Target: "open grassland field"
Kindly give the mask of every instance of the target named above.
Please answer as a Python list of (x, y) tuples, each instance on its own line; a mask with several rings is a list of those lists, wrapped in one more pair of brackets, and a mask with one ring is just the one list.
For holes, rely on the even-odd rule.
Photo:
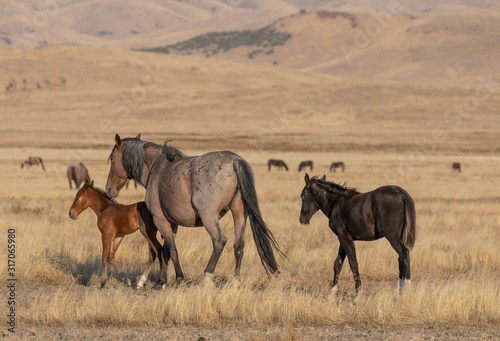
[[(93, 24), (91, 12), (114, 18), (121, 7), (102, 1), (82, 1), (67, 7), (36, 36), (40, 43), (0, 49), (0, 266), (2, 334), (8, 309), (7, 230), (15, 228), (18, 339), (133, 339), (218, 340), (457, 339), (500, 339), (500, 195), (498, 191), (500, 179), (500, 76), (498, 65), (498, 5), (492, 0), (477, 1), (474, 12), (465, 0), (449, 7), (425, 1), (410, 5), (429, 13), (395, 16), (384, 30), (349, 63), (338, 48), (340, 43), (353, 40), (358, 29), (373, 20), (368, 14), (351, 13), (354, 22), (344, 15), (305, 13), (277, 20), (271, 27), (277, 32), (293, 34), (284, 45), (277, 45), (273, 53), (252, 54), (254, 47), (243, 46), (207, 58), (201, 50), (190, 56), (121, 50), (117, 48), (166, 46), (218, 28), (226, 30), (261, 27), (310, 3), (311, 9), (333, 10), (334, 2), (292, 0), (271, 2), (251, 1), (252, 5), (235, 8), (222, 23), (206, 1), (188, 2), (147, 1), (139, 18), (149, 18), (139, 35), (116, 21), (113, 30)], [(142, 133), (143, 139), (161, 144), (167, 138), (189, 156), (216, 150), (233, 150), (249, 161), (255, 172), (261, 213), (289, 260), (278, 257), (281, 275), (268, 279), (261, 263), (247, 222), (245, 253), (240, 281), (234, 280), (233, 226), (230, 212), (219, 222), (228, 241), (216, 268), (214, 289), (202, 286), (203, 274), (213, 248), (205, 229), (180, 227), (176, 242), (186, 281), (176, 285), (170, 264), (166, 290), (151, 289), (160, 272), (156, 264), (145, 289), (137, 290), (122, 285), (112, 267), (106, 288), (100, 289), (101, 241), (94, 213), (87, 209), (75, 222), (67, 215), (76, 191), (69, 188), (66, 176), (67, 163), (83, 161), (98, 188), (105, 185), (115, 133), (125, 137)], [(418, 229), (416, 246), (411, 254), (412, 285), (397, 293), (398, 256), (386, 240), (355, 243), (363, 288), (355, 301), (353, 279), (347, 261), (341, 274), (338, 296), (327, 297), (339, 244), (321, 213), (316, 214), (307, 228), (298, 223), (305, 172), (298, 172), (299, 161), (314, 160), (314, 171), (308, 172), (365, 192), (387, 184), (403, 186), (415, 199)], [(126, 277), (135, 285), (146, 264), (149, 251), (140, 233), (125, 237), (115, 257)], [(12, 19), (0, 22), (0, 39), (5, 36), (29, 2), (21, 2), (7, 12)], [(144, 200), (144, 188), (121, 191), (118, 202), (131, 203)], [(47, 171), (38, 168), (20, 169), (20, 162), (29, 156), (42, 156)], [(165, 36), (156, 22), (174, 16), (180, 30)], [(267, 159), (284, 159), (291, 171), (267, 170)], [(346, 172), (329, 173), (330, 163), (343, 160)], [(43, 46), (46, 35), (48, 44), (67, 42), (81, 46)], [(461, 162), (462, 173), (451, 172), (452, 162)], [(366, 0), (358, 0), (341, 7), (362, 7)], [(160, 10), (159, 4), (170, 4), (169, 11)], [(75, 32), (84, 42), (71, 38)]]
[[(398, 153), (253, 152), (244, 150), (241, 155), (250, 160), (256, 175), (258, 195), (263, 216), (289, 260), (278, 257), (282, 274), (269, 280), (260, 262), (247, 224), (245, 253), (240, 281), (234, 281), (233, 228), (230, 213), (220, 221), (228, 242), (216, 267), (216, 288), (208, 289), (202, 286), (203, 272), (212, 250), (210, 239), (204, 228), (180, 228), (176, 241), (182, 266), (188, 281), (177, 286), (171, 264), (168, 271), (169, 284), (165, 290), (151, 290), (151, 280), (142, 291), (129, 288), (117, 280), (114, 270), (110, 270), (111, 277), (104, 289), (99, 289), (101, 241), (94, 213), (88, 209), (75, 221), (69, 218), (68, 211), (76, 193), (68, 187), (64, 165), (67, 149), (28, 149), (45, 157), (46, 172), (36, 168), (19, 170), (19, 163), (28, 148), (2, 148), (0, 167), (0, 219), (2, 242), (6, 242), (7, 227), (16, 229), (16, 271), (18, 290), (18, 338), (67, 338), (86, 337), (190, 339), (195, 340), (202, 336), (208, 339), (282, 340), (427, 338), (460, 339), (465, 338), (488, 339), (500, 337), (500, 270), (498, 192), (500, 161), (499, 157), (462, 155), (434, 156), (417, 165), (413, 173), (398, 183), (412, 195), (416, 203), (418, 234), (416, 246), (411, 254), (412, 284), (399, 295), (396, 290), (398, 271), (397, 256), (386, 240), (356, 243), (363, 288), (355, 305), (352, 276), (347, 262), (341, 274), (338, 297), (328, 298), (328, 286), (333, 275), (333, 263), (338, 247), (338, 241), (328, 228), (326, 217), (318, 213), (307, 228), (298, 223), (304, 172), (297, 172), (299, 161), (310, 159), (316, 163), (312, 174), (327, 175), (328, 180), (347, 183), (364, 192), (385, 184), (402, 163)], [(117, 253), (117, 261), (125, 275), (135, 284), (147, 262), (147, 244), (139, 232), (125, 238)], [(94, 149), (85, 162), (98, 187), (104, 187), (109, 166), (106, 162), (113, 141), (107, 149)], [(118, 202), (129, 203), (143, 200), (144, 189), (133, 190), (133, 186), (119, 194)], [(285, 159), (291, 171), (267, 171), (267, 158)], [(346, 163), (346, 173), (328, 173), (329, 163), (340, 160)], [(450, 173), (451, 163), (458, 160), (462, 163), (462, 174)], [(181, 144), (176, 144), (187, 154), (196, 155), (206, 151), (183, 149)], [(159, 269), (156, 263), (149, 279), (158, 279)], [(0, 273), (7, 274), (6, 261), (0, 263)], [(0, 311), (7, 312), (7, 302), (2, 298)], [(6, 276), (1, 276), (1, 287), (7, 286)], [(6, 258), (4, 246), (1, 257)]]

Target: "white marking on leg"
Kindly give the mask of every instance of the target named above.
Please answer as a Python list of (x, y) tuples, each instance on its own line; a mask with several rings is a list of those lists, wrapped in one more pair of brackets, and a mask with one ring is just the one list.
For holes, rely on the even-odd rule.
[(214, 288), (213, 276), (215, 275), (206, 272), (203, 281), (203, 287), (208, 288)]
[(147, 279), (146, 278), (144, 275), (141, 275), (140, 279), (137, 285), (138, 288), (142, 288)]
[(338, 290), (338, 288), (336, 284), (335, 286), (330, 289), (330, 292), (328, 296), (329, 299), (334, 299), (336, 297)]

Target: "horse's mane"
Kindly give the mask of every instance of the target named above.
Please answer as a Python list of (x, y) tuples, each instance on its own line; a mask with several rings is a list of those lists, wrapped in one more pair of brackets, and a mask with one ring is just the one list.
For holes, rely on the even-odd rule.
[(316, 176), (314, 176), (311, 180), (319, 185), (323, 188), (331, 192), (336, 191), (346, 192), (346, 193), (350, 194), (354, 194), (358, 193), (357, 189), (353, 188), (347, 187), (345, 183), (343, 185), (328, 181), (320, 179)]
[(167, 141), (166, 139), (162, 148), (162, 152), (165, 157), (166, 157), (169, 162), (173, 161), (176, 156), (182, 156), (182, 152), (178, 149), (172, 146), (170, 146), (169, 147), (168, 142), (171, 142), (171, 140), (167, 139)]
[(129, 177), (135, 179), (136, 181), (140, 181), (142, 174), (144, 163), (146, 159), (144, 149), (145, 147), (161, 150), (161, 146), (155, 143), (141, 140), (133, 138), (126, 138), (122, 140), (123, 144), (122, 157), (122, 163), (125, 171)]
[(116, 203), (115, 199), (111, 198), (105, 191), (99, 188), (95, 187), (91, 184), (89, 184), (89, 188), (91, 188), (98, 192), (101, 195), (107, 199), (113, 202), (114, 203)]

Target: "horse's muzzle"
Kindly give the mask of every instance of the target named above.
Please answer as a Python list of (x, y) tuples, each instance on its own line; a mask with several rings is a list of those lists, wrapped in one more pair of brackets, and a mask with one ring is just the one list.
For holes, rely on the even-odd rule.
[(308, 226), (310, 221), (306, 219), (302, 216), (299, 217), (299, 223), (300, 221), (301, 225), (306, 226)]
[(70, 218), (74, 220), (78, 219), (77, 218), (77, 215), (75, 211), (70, 210), (69, 213)]

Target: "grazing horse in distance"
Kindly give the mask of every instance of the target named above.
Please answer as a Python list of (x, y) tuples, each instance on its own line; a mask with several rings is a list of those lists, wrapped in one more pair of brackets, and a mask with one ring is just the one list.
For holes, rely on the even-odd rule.
[(306, 172), (305, 179), (305, 186), (301, 194), (302, 204), (299, 222), (304, 225), (308, 225), (312, 216), (320, 209), (329, 219), (329, 226), (333, 233), (338, 237), (340, 244), (338, 255), (334, 263), (334, 277), (330, 286), (332, 295), (336, 292), (339, 275), (346, 255), (354, 276), (356, 295), (359, 291), (361, 283), (356, 256), (354, 241), (360, 240), (369, 241), (375, 240), (385, 237), (399, 256), (399, 285), (400, 291), (404, 284), (410, 284), (410, 251), (414, 246), (416, 238), (416, 214), (413, 200), (405, 190), (397, 186), (384, 186), (367, 193), (361, 193), (355, 190), (325, 180), (326, 176), (321, 179), (314, 177), (311, 180)]
[(313, 161), (309, 161), (311, 160), (307, 161), (304, 161), (300, 163), (298, 170), (299, 172), (306, 167), (310, 167), (311, 172), (313, 169)]
[[(145, 202), (153, 217), (154, 223), (165, 239), (170, 257), (174, 265), (177, 280), (181, 280), (184, 276), (181, 268), (175, 243), (178, 226), (195, 227), (204, 226), (212, 240), (213, 251), (205, 270), (204, 284), (212, 286), (214, 271), (227, 240), (219, 224), (219, 220), (231, 209), (235, 230), (234, 254), (236, 260), (235, 276), (239, 276), (245, 242), (244, 237), (247, 216), (249, 217), (252, 233), (262, 265), (268, 274), (278, 273), (278, 265), (274, 257), (273, 248), (281, 253), (275, 238), (262, 219), (256, 194), (254, 173), (249, 163), (236, 154), (228, 151), (208, 153), (200, 156), (189, 157), (165, 142), (163, 146), (151, 142), (140, 140), (140, 136), (122, 139), (116, 133), (115, 144), (110, 155), (111, 164), (106, 185), (108, 195), (115, 198), (127, 179), (134, 179), (146, 189)], [(166, 279), (166, 267), (162, 267), (160, 277)]]
[(69, 215), (71, 219), (76, 220), (79, 214), (90, 206), (98, 217), (97, 224), (102, 236), (102, 268), (101, 287), (104, 287), (107, 280), (107, 267), (109, 262), (112, 265), (119, 277), (129, 287), (131, 284), (130, 280), (125, 278), (114, 259), (117, 250), (121, 242), (126, 235), (133, 233), (139, 229), (148, 242), (149, 246), (149, 259), (146, 268), (137, 285), (138, 288), (142, 288), (157, 255), (160, 262), (164, 261), (162, 247), (156, 238), (157, 230), (153, 222), (152, 216), (147, 209), (144, 201), (129, 205), (125, 205), (119, 204), (106, 195), (104, 191), (94, 187), (93, 182), (86, 180), (83, 186), (77, 193), (69, 211)]
[(26, 165), (27, 170), (30, 166), (38, 165), (36, 166), (41, 165), (42, 168), (45, 172), (46, 170), (44, 166), (43, 161), (41, 157), (27, 157), (21, 164), (21, 170)]
[(67, 174), (70, 190), (72, 187), (72, 181), (74, 181), (77, 190), (80, 186), (80, 184), (87, 180), (90, 181), (90, 177), (87, 169), (84, 165), (84, 164), (80, 162), (81, 163), (75, 163), (68, 165)]
[(277, 160), (271, 159), (269, 160), (268, 161), (268, 171), (270, 171), (272, 166), (274, 166), (278, 167), (278, 170), (282, 170), (283, 167), (287, 171), (289, 170), (288, 167), (284, 161), (280, 160)]
[(451, 172), (456, 171), (460, 173), (461, 173), (461, 164), (457, 162), (454, 162), (452, 165)]
[(343, 173), (345, 169), (345, 164), (341, 161), (339, 162), (333, 162), (330, 167), (330, 172), (336, 172), (336, 168), (341, 168)]

